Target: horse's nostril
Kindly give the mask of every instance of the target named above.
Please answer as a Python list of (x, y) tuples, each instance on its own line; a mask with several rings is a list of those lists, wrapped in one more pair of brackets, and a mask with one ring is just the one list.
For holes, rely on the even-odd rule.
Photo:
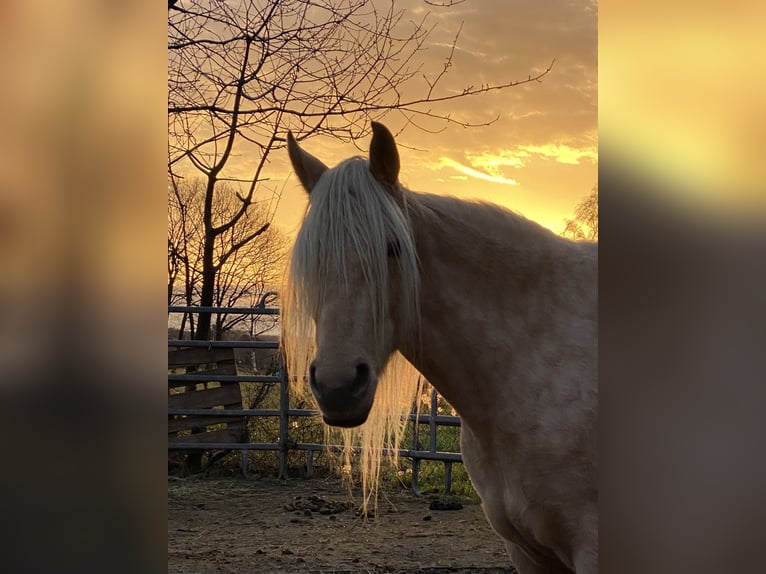
[(361, 395), (367, 388), (369, 381), (369, 377), (370, 371), (369, 366), (365, 363), (359, 363), (356, 367), (356, 375), (353, 382), (352, 389), (352, 393), (356, 395)]
[(309, 367), (309, 384), (311, 388), (314, 392), (317, 392), (316, 377), (316, 367), (314, 362), (312, 362)]

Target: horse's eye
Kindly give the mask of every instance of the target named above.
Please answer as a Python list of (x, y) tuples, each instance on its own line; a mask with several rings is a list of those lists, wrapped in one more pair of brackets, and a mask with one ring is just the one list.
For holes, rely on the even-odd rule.
[(399, 258), (401, 251), (400, 245), (398, 241), (392, 241), (387, 244), (387, 256), (393, 258)]

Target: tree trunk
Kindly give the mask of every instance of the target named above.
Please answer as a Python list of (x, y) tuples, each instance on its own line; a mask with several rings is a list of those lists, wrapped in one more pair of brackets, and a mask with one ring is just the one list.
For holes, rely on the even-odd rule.
[[(213, 241), (206, 238), (205, 248), (203, 256), (203, 263), (202, 280), (200, 296), (200, 306), (207, 307), (213, 306), (214, 300), (215, 274), (215, 269), (213, 266)], [(200, 340), (209, 340), (211, 337), (211, 312), (199, 312), (197, 331), (195, 339)]]
[[(213, 306), (214, 300), (216, 273), (214, 262), (214, 251), (216, 235), (213, 228), (212, 213), (213, 199), (216, 181), (214, 174), (209, 174), (205, 193), (203, 219), (204, 231), (204, 239), (202, 263), (202, 278), (200, 300), (200, 306)], [(203, 312), (199, 314), (196, 340), (210, 340), (211, 312)]]
[[(202, 264), (200, 300), (200, 307), (213, 307), (216, 275), (216, 268), (214, 262), (214, 251), (216, 235), (213, 228), (212, 209), (216, 179), (213, 173), (208, 178), (205, 194), (203, 215), (204, 237)], [(211, 330), (211, 312), (200, 312), (196, 332), (194, 339), (199, 340), (210, 340)], [(202, 451), (192, 451), (187, 456), (187, 469), (191, 475), (202, 471)], [(203, 431), (199, 428), (192, 428), (190, 433), (194, 434)]]

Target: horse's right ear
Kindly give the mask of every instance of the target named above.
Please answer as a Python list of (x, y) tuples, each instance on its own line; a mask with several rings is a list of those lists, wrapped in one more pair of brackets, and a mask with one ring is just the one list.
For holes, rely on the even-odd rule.
[(398, 182), (398, 178), (400, 167), (400, 160), (394, 137), (388, 129), (382, 124), (373, 121), (371, 124), (373, 135), (370, 146), (370, 160), (369, 158), (370, 171), (377, 180), (391, 189), (396, 189)]
[(305, 190), (310, 194), (313, 188), (316, 184), (323, 173), (328, 169), (326, 165), (318, 159), (305, 151), (300, 147), (290, 131), (288, 131), (287, 138), (287, 143), (288, 153), (294, 170)]

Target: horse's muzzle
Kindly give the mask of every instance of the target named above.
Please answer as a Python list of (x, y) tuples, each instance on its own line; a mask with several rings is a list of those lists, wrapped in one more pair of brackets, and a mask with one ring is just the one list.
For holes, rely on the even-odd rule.
[(321, 409), (324, 421), (329, 425), (349, 428), (361, 425), (366, 421), (373, 401), (375, 388), (375, 378), (371, 375), (372, 371), (367, 363), (358, 363), (353, 370), (344, 372), (336, 369), (328, 369), (318, 368), (315, 360), (310, 366), (309, 373), (310, 387)]

